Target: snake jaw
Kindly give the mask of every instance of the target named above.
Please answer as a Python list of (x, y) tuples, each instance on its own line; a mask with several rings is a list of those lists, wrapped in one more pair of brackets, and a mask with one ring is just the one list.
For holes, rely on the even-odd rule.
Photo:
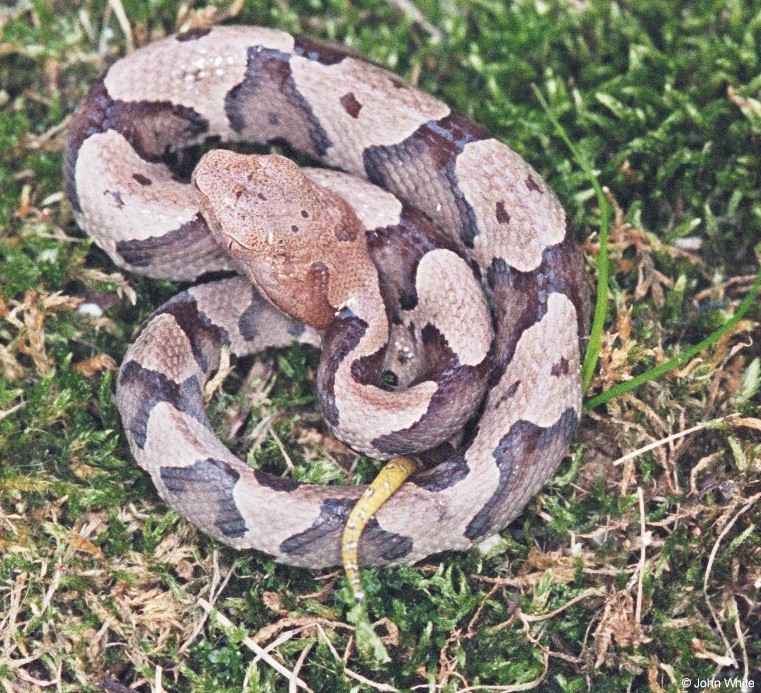
[(226, 233), (222, 233), (223, 243), (229, 253), (231, 253), (233, 256), (245, 254), (251, 250), (249, 248), (233, 237)]

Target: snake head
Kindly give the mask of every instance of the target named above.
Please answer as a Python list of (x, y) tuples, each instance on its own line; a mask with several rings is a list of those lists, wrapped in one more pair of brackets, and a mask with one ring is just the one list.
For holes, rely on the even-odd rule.
[(200, 209), (217, 241), (230, 252), (242, 269), (271, 302), (286, 313), (319, 329), (324, 329), (334, 318), (337, 307), (345, 303), (362, 282), (359, 277), (368, 270), (369, 259), (363, 228), (355, 213), (342, 198), (310, 181), (292, 161), (279, 155), (245, 155), (217, 148), (205, 154), (194, 171), (193, 182), (198, 193)]

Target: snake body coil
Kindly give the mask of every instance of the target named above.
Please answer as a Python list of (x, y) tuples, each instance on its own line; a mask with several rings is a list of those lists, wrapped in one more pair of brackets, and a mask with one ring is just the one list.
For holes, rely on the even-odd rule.
[[(588, 298), (583, 266), (560, 204), (540, 176), (511, 149), (441, 102), (350, 51), (273, 30), (251, 27), (217, 27), (176, 35), (150, 45), (119, 61), (94, 85), (74, 116), (64, 153), (67, 191), (78, 222), (120, 267), (150, 276), (189, 281), (209, 272), (239, 270), (255, 283), (238, 276), (195, 286), (158, 308), (129, 349), (119, 373), (117, 402), (132, 452), (166, 501), (206, 532), (233, 547), (259, 549), (288, 564), (318, 568), (341, 563), (340, 538), (348, 514), (364, 487), (304, 485), (252, 469), (232, 455), (214, 436), (203, 409), (203, 386), (218, 365), (223, 345), (239, 356), (296, 341), (322, 346), (318, 382), (320, 403), (330, 428), (356, 449), (384, 458), (412, 452), (436, 464), (412, 477), (380, 510), (363, 536), (359, 551), (361, 564), (414, 562), (436, 552), (465, 549), (513, 520), (556, 469), (577, 424), (581, 403), (580, 363), (588, 328)], [(164, 162), (168, 152), (213, 138), (226, 142), (281, 143), (329, 168), (301, 172), (281, 157), (254, 158), (214, 149), (201, 160), (191, 183), (178, 180)], [(295, 310), (287, 317), (271, 304)]]

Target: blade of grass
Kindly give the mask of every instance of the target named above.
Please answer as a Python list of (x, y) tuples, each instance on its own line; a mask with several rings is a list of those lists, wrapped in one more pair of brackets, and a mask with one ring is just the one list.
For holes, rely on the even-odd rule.
[(592, 166), (573, 143), (536, 85), (532, 83), (532, 88), (547, 116), (553, 124), (559, 136), (567, 146), (577, 164), (587, 175), (595, 191), (600, 211), (599, 248), (597, 263), (597, 276), (596, 299), (588, 346), (582, 369), (583, 389), (586, 391), (592, 379), (598, 361), (602, 334), (607, 312), (608, 292), (608, 239), (610, 208), (602, 187)]
[[(533, 91), (555, 128), (559, 136), (567, 146), (578, 166), (588, 175), (596, 194), (600, 211), (600, 243), (597, 266), (598, 272), (597, 291), (593, 321), (590, 333), (589, 343), (582, 370), (584, 391), (589, 387), (598, 360), (602, 333), (606, 316), (608, 293), (608, 258), (607, 247), (609, 224), (609, 205), (594, 169), (571, 140), (536, 85), (532, 85)], [(589, 410), (601, 405), (681, 365), (703, 350), (711, 346), (738, 323), (753, 303), (761, 285), (761, 268), (748, 294), (739, 307), (735, 314), (720, 327), (703, 340), (672, 359), (629, 380), (614, 386), (584, 402), (584, 409)]]
[(686, 350), (681, 354), (658, 366), (651, 369), (627, 381), (614, 386), (590, 399), (585, 402), (584, 409), (589, 410), (607, 402), (614, 398), (632, 390), (649, 381), (686, 362), (703, 350), (711, 346), (738, 323), (753, 304), (761, 286), (761, 269), (759, 269), (754, 282), (745, 298), (740, 305), (734, 315), (702, 341)]

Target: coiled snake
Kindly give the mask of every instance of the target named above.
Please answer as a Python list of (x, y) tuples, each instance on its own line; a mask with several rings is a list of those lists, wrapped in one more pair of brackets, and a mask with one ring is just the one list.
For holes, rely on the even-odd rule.
[[(560, 203), (539, 175), (515, 153), (481, 127), (350, 50), (264, 28), (228, 26), (187, 32), (151, 44), (114, 64), (94, 85), (73, 117), (65, 150), (66, 187), (77, 221), (120, 267), (145, 275), (181, 280), (234, 270), (244, 274), (191, 287), (155, 311), (127, 352), (118, 378), (117, 403), (132, 452), (164, 500), (207, 533), (233, 547), (259, 549), (285, 564), (317, 568), (341, 563), (341, 537), (349, 513), (365, 487), (308, 485), (254, 470), (231, 454), (212, 432), (203, 407), (203, 385), (218, 366), (222, 346), (240, 356), (297, 341), (323, 347), (317, 375), (320, 406), (332, 431), (356, 450), (384, 459), (417, 454), (429, 467), (411, 476), (370, 521), (358, 548), (360, 564), (412, 563), (438, 551), (462, 550), (506, 526), (553, 474), (576, 427), (581, 405), (580, 361), (588, 329), (588, 295), (582, 262)], [(328, 168), (302, 169), (281, 156), (252, 157), (216, 148), (199, 161), (191, 183), (177, 179), (164, 162), (167, 152), (211, 139), (227, 142), (281, 143)]]

